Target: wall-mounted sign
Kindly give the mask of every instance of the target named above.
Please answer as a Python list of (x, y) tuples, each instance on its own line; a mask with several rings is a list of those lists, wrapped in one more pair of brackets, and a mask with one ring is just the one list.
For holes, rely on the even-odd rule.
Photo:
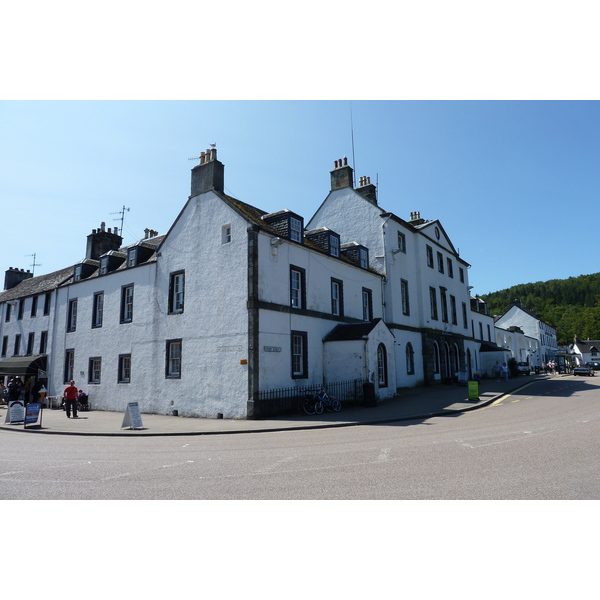
[(269, 346), (265, 346), (264, 349), (265, 352), (281, 352), (282, 348), (281, 347)]

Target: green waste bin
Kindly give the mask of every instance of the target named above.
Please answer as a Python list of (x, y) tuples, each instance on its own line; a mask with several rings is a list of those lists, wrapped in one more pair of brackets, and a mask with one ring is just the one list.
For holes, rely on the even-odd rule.
[(479, 381), (469, 380), (468, 383), (468, 399), (479, 399)]

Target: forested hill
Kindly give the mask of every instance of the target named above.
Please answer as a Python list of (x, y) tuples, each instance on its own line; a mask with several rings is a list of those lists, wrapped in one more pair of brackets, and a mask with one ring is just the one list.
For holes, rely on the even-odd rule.
[(522, 284), (481, 296), (487, 304), (489, 313), (495, 315), (503, 315), (510, 307), (511, 301), (518, 299), (524, 307), (538, 314), (541, 320), (556, 328), (559, 344), (571, 343), (575, 334), (580, 339), (600, 340), (600, 273), (559, 280)]

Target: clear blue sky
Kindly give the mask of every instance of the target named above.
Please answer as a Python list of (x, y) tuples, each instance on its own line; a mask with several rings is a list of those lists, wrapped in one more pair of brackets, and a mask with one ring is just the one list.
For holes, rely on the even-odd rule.
[[(329, 173), (338, 157), (355, 158), (356, 176), (367, 175), (379, 183), (379, 204), (406, 220), (415, 209), (426, 219), (439, 219), (464, 259), (472, 265), (469, 277), (474, 293), (483, 294), (521, 283), (600, 272), (596, 251), (600, 182), (600, 103), (593, 101), (338, 101), (0, 101), (0, 196), (2, 203), (2, 267), (31, 268), (36, 253), (36, 275), (54, 271), (83, 259), (87, 235), (103, 221), (109, 226), (120, 226), (120, 212), (125, 205), (124, 244), (140, 240), (146, 227), (165, 233), (189, 197), (190, 169), (198, 162), (189, 160), (215, 142), (225, 169), (226, 192), (269, 212), (289, 208), (309, 218), (329, 192)], [(354, 135), (354, 155), (352, 146), (351, 115)]]

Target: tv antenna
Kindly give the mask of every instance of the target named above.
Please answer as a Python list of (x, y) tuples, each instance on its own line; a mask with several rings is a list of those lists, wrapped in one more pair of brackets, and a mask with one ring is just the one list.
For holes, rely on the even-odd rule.
[[(124, 204), (121, 210), (121, 211), (110, 213), (111, 214), (116, 214), (121, 215), (120, 222), (121, 220), (121, 226), (120, 230), (122, 234), (123, 232), (123, 228), (124, 218), (125, 212), (129, 212), (130, 208), (124, 206)], [(117, 221), (120, 219), (112, 219)]]
[(34, 276), (36, 266), (43, 266), (40, 264), (36, 263), (36, 253), (34, 253), (30, 255), (24, 255), (27, 256), (33, 257), (33, 262), (30, 266), (32, 267), (32, 276)]

